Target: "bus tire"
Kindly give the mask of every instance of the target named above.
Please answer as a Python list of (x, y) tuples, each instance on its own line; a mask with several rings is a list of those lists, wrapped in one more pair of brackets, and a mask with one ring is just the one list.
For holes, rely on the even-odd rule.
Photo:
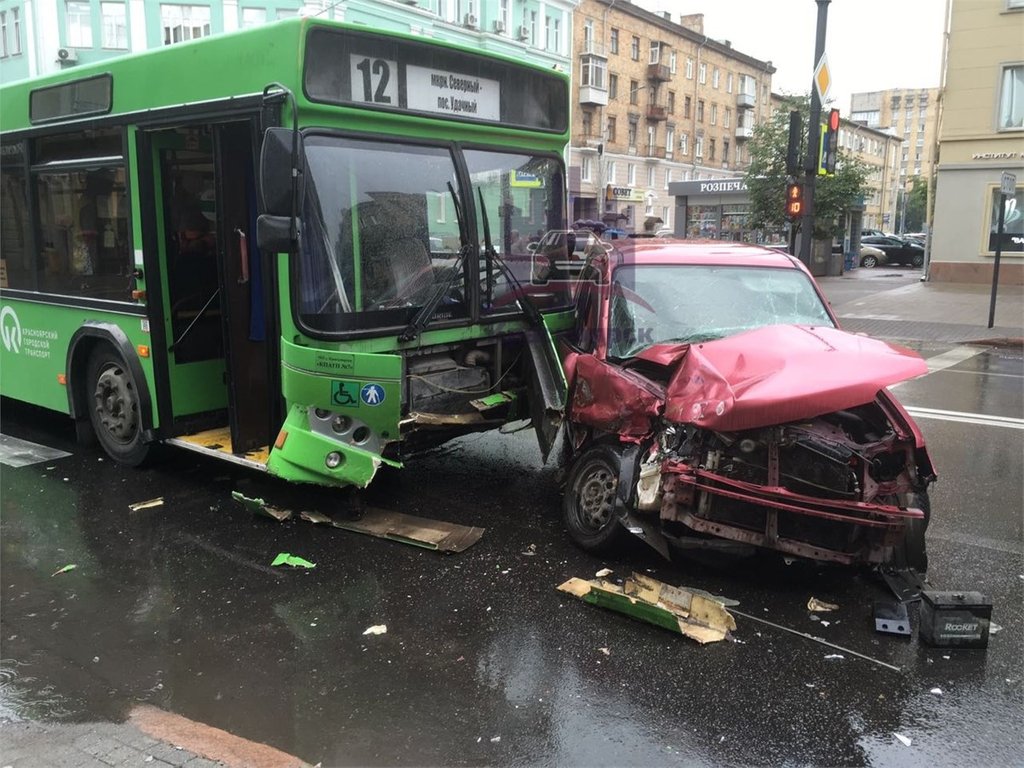
[(91, 421), (96, 438), (107, 454), (118, 463), (128, 466), (140, 466), (149, 455), (150, 445), (144, 441), (142, 417), (137, 383), (121, 355), (106, 344), (96, 347), (90, 354), (86, 369), (86, 396)]
[(618, 452), (610, 445), (598, 445), (583, 452), (573, 463), (569, 473), (563, 498), (563, 522), (574, 544), (591, 553), (608, 553), (617, 547), (626, 533), (618, 519), (615, 509), (615, 502), (621, 462)]

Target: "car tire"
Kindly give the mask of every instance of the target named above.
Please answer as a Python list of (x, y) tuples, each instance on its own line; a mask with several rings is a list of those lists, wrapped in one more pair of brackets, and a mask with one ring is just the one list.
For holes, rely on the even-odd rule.
[(919, 268), (923, 266), (924, 262), (924, 254), (914, 254), (911, 260), (911, 266), (915, 268)]
[(606, 553), (612, 550), (620, 543), (626, 532), (618, 520), (615, 510), (615, 505), (621, 461), (619, 453), (610, 445), (598, 445), (585, 451), (574, 461), (569, 473), (563, 499), (563, 522), (573, 542), (582, 549), (594, 553)]
[(915, 495), (912, 503), (924, 512), (924, 518), (904, 519), (904, 535), (896, 553), (896, 564), (901, 567), (909, 567), (914, 569), (919, 575), (923, 576), (927, 573), (928, 565), (928, 559), (925, 535), (930, 519), (930, 501), (927, 491), (921, 491)]
[(862, 257), (861, 262), (861, 266), (865, 268), (873, 268), (877, 266), (878, 260), (874, 255), (869, 254)]
[(103, 345), (93, 350), (88, 360), (86, 371), (86, 395), (90, 417), (96, 438), (107, 454), (118, 463), (128, 466), (139, 466), (148, 458), (151, 446), (144, 440), (138, 384), (121, 355), (109, 346)]

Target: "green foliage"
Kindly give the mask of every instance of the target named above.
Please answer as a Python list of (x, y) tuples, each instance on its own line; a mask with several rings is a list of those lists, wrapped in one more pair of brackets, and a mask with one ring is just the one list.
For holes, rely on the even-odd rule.
[[(745, 177), (750, 196), (752, 225), (757, 228), (778, 229), (785, 225), (785, 193), (787, 181), (786, 157), (790, 111), (797, 110), (802, 114), (801, 159), (806, 152), (807, 127), (810, 113), (810, 98), (806, 96), (788, 98), (769, 120), (756, 126), (748, 145), (750, 164)], [(814, 237), (830, 239), (842, 233), (844, 214), (849, 207), (860, 204), (865, 188), (869, 167), (851, 154), (840, 148), (834, 176), (817, 176), (815, 191)], [(803, 164), (796, 180), (804, 182)]]
[(923, 229), (926, 218), (927, 194), (927, 180), (920, 176), (916, 176), (911, 179), (911, 189), (906, 194), (904, 214), (902, 218), (904, 232), (919, 232)]

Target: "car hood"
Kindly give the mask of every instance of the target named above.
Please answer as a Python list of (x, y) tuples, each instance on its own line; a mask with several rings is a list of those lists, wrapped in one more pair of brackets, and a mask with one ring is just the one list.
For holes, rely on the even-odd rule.
[(782, 325), (761, 328), (715, 341), (693, 345), (669, 344), (651, 346), (637, 357), (674, 369), (666, 388), (664, 417), (672, 422), (693, 424), (718, 431), (744, 430), (805, 419), (871, 402), (881, 389), (928, 372), (926, 362), (913, 351), (889, 343), (832, 328)]

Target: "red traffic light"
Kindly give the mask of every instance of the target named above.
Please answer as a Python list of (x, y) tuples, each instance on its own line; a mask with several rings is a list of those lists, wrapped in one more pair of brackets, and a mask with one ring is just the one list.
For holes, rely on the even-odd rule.
[(840, 123), (840, 112), (837, 108), (830, 111), (828, 123), (829, 131), (833, 132), (838, 131)]

